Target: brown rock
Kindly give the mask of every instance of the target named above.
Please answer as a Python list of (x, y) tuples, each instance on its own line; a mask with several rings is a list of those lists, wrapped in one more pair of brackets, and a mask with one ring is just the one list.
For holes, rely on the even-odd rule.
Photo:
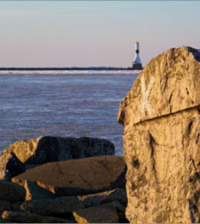
[(12, 183), (5, 181), (0, 180), (0, 200), (13, 201), (17, 201), (24, 200), (25, 198), (25, 191), (23, 187), (18, 185), (14, 183)]
[(124, 205), (126, 206), (127, 202), (126, 191), (123, 189), (114, 189), (114, 190), (103, 192), (96, 194), (87, 195), (83, 196), (78, 196), (79, 200), (83, 202), (84, 207), (91, 207), (99, 205), (103, 203), (114, 202), (114, 201), (118, 201)]
[(33, 139), (26, 141), (17, 141), (9, 146), (9, 147), (1, 152), (1, 156), (2, 155), (13, 152), (22, 163), (26, 163), (28, 159), (32, 157), (35, 153), (36, 147), (37, 149), (38, 142), (40, 138), (36, 138), (38, 139)]
[(118, 116), (118, 121), (127, 127), (149, 119), (151, 119), (174, 113), (185, 109), (192, 108), (200, 104), (200, 75), (199, 77), (200, 69), (199, 59), (200, 55), (199, 50), (188, 47), (182, 47), (177, 49), (171, 49), (151, 60), (139, 75), (132, 88), (121, 102), (120, 109)]
[(77, 223), (119, 223), (119, 219), (117, 214), (116, 209), (112, 208), (102, 207), (92, 207), (84, 209), (74, 212), (73, 213), (74, 217)]
[(56, 137), (44, 136), (46, 137), (41, 137), (37, 139), (32, 139), (28, 141), (24, 141), (16, 142), (8, 147), (7, 149), (3, 150), (1, 154), (3, 155), (7, 153), (14, 152), (21, 162), (26, 164), (43, 164), (48, 162), (61, 161), (73, 159), (84, 158), (93, 156), (114, 155), (115, 151), (115, 148), (113, 144), (107, 140), (101, 139), (84, 137), (80, 138), (72, 138), (70, 137), (66, 138), (60, 137)]
[(12, 153), (8, 153), (0, 157), (0, 179), (3, 180), (11, 180), (11, 178), (24, 172), (25, 172), (25, 168), (24, 164), (21, 163), (15, 155), (15, 154), (11, 152)]
[(24, 223), (70, 223), (70, 221), (68, 220), (54, 217), (46, 216), (42, 216), (34, 214), (27, 214), (22, 212), (4, 211), (1, 216), (3, 220), (15, 222)]
[(104, 192), (96, 194), (81, 196), (68, 197), (64, 197), (55, 199), (41, 200), (36, 200), (21, 202), (13, 203), (12, 206), (15, 211), (23, 211), (27, 213), (33, 213), (41, 215), (46, 215), (63, 214), (68, 213), (79, 210), (85, 208), (95, 206), (97, 206), (103, 203), (107, 203), (111, 202), (118, 201), (123, 205), (126, 205), (127, 200), (126, 198), (126, 194), (124, 189), (114, 189), (114, 190), (106, 192)]
[(82, 159), (50, 163), (28, 170), (24, 173), (20, 175), (13, 178), (12, 181), (22, 185), (26, 188), (25, 185), (27, 180), (35, 183), (39, 186), (50, 191), (58, 196), (65, 196), (85, 194), (112, 189), (117, 187), (121, 188), (125, 186), (125, 175), (126, 169), (123, 157), (115, 156), (103, 156), (101, 157), (94, 157)]
[[(200, 194), (200, 142), (199, 138), (200, 134), (200, 91), (199, 87), (200, 77), (200, 64), (196, 58), (200, 56), (197, 50), (183, 47), (178, 49), (172, 49), (160, 55), (149, 63), (140, 74), (133, 87), (129, 92), (122, 104), (119, 120), (125, 125), (125, 130), (123, 138), (124, 144), (124, 155), (128, 170), (126, 176), (127, 182), (126, 186), (128, 201), (126, 212), (127, 217), (131, 223), (184, 223), (199, 222), (200, 218)], [(145, 81), (148, 93), (142, 94), (142, 89)], [(144, 111), (140, 110), (144, 107)]]

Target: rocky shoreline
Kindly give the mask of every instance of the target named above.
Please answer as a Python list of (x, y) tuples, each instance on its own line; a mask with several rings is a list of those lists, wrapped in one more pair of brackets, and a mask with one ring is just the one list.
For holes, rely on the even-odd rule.
[(125, 209), (127, 204), (127, 200), (125, 188), (125, 182), (126, 166), (123, 157), (118, 156), (114, 156), (115, 148), (111, 142), (103, 139), (87, 138), (66, 138), (45, 136), (27, 141), (15, 142), (2, 152), (0, 158), (0, 209), (1, 217), (0, 222), (5, 223), (5, 222), (48, 223), (121, 223), (128, 222), (125, 216)]
[(124, 125), (124, 133), (123, 137), (124, 147), (123, 153), (124, 157), (114, 156), (115, 148), (111, 142), (102, 139), (82, 138), (76, 139), (72, 138), (44, 137), (27, 141), (16, 142), (3, 151), (0, 160), (0, 204), (1, 222), (41, 222), (112, 223), (200, 223), (200, 217), (200, 87), (200, 51), (190, 47), (182, 47), (175, 49), (171, 49), (152, 59), (139, 75), (132, 88), (121, 102), (118, 117), (118, 122)]

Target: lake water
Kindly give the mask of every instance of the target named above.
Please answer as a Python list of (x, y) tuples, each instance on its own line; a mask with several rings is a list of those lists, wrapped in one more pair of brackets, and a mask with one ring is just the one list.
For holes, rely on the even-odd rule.
[(63, 136), (79, 137), (83, 136), (103, 138), (110, 140), (115, 144), (116, 150), (116, 155), (122, 155), (123, 145), (122, 140), (123, 130), (123, 126), (117, 123), (117, 115), (120, 102), (132, 86), (137, 74), (133, 72), (94, 72), (82, 73), (78, 72), (57, 74), (53, 73), (38, 72), (15, 72), (13, 73), (0, 71), (0, 151), (16, 141), (25, 140), (42, 136)]

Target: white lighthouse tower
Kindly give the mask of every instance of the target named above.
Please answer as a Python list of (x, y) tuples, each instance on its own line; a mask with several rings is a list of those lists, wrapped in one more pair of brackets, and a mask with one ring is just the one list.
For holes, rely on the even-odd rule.
[(132, 68), (134, 70), (139, 70), (143, 69), (142, 66), (142, 65), (139, 54), (139, 42), (136, 42), (135, 45), (135, 57), (133, 61)]

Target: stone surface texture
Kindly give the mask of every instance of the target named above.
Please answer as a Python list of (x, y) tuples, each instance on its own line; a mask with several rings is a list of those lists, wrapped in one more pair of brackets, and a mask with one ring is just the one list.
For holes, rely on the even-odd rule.
[(99, 207), (92, 207), (88, 208), (73, 212), (74, 217), (77, 223), (119, 223), (119, 220), (118, 215), (115, 208)]
[(7, 153), (14, 152), (15, 154), (22, 163), (29, 164), (43, 164), (49, 162), (59, 161), (97, 156), (110, 155), (114, 155), (115, 151), (115, 146), (110, 141), (102, 139), (94, 138), (83, 137), (79, 138), (63, 137), (54, 137), (47, 136), (43, 137), (40, 137), (36, 139), (32, 139), (28, 141), (18, 141), (11, 145), (6, 149), (2, 151), (1, 156)]
[(0, 180), (0, 200), (11, 201), (17, 201), (24, 200), (25, 198), (25, 193), (26, 195), (25, 189), (21, 186), (17, 185), (17, 184), (6, 181), (4, 181)]
[(118, 121), (125, 126), (123, 139), (124, 143), (124, 156), (128, 171), (126, 175), (127, 182), (126, 187), (128, 200), (128, 204), (126, 210), (126, 216), (131, 223), (188, 223), (200, 221), (200, 117), (200, 52), (190, 47), (182, 47), (177, 49), (171, 49), (151, 60), (139, 75), (132, 88), (122, 102), (120, 106)]
[(73, 211), (75, 211), (84, 208), (84, 206), (82, 202), (76, 197), (62, 197), (54, 199), (35, 200), (27, 201), (20, 203), (22, 202), (13, 203), (12, 206), (15, 211), (21, 211), (25, 212), (29, 214), (30, 213), (41, 215), (49, 216), (57, 214), (61, 214), (70, 213)]
[(32, 157), (35, 153), (35, 151), (36, 149), (40, 138), (36, 138), (38, 139), (33, 139), (26, 141), (17, 141), (9, 146), (9, 147), (1, 152), (1, 155), (7, 154), (8, 153), (13, 152), (22, 163), (26, 163), (28, 159)]
[(156, 118), (186, 109), (194, 107), (200, 104), (200, 87), (199, 89), (200, 77), (199, 75), (200, 71), (200, 55), (199, 51), (190, 47), (183, 47), (176, 49), (171, 49), (151, 60), (139, 75), (133, 86), (126, 96), (121, 102), (120, 109), (118, 116), (118, 121), (127, 127), (145, 120)]
[(115, 202), (117, 201), (122, 204), (121, 208), (120, 206), (116, 207), (119, 211), (123, 206), (126, 206), (127, 202), (126, 193), (124, 189), (115, 189), (110, 191), (94, 194), (82, 196), (66, 197), (62, 197), (54, 199), (34, 200), (22, 202), (18, 202), (12, 203), (12, 206), (15, 211), (22, 211), (28, 213), (33, 213), (41, 215), (48, 215), (63, 214), (68, 213), (82, 209), (97, 206), (106, 203), (113, 202), (117, 203)]
[(118, 188), (113, 190), (99, 193), (95, 194), (93, 194), (82, 196), (78, 196), (79, 200), (83, 203), (84, 207), (90, 207), (97, 206), (101, 204), (117, 201), (119, 201), (122, 205), (126, 206), (127, 204), (127, 200), (126, 191), (123, 189)]
[(11, 152), (12, 153), (8, 153), (0, 157), (0, 179), (3, 180), (11, 180), (11, 178), (24, 172), (25, 172), (25, 168), (24, 164), (20, 161), (19, 160), (15, 155), (15, 154)]
[(63, 219), (54, 217), (46, 216), (42, 216), (34, 214), (28, 214), (20, 212), (8, 211), (4, 211), (1, 216), (3, 220), (4, 220), (16, 223), (16, 222), (19, 223), (70, 223), (70, 221), (66, 219)]
[[(121, 188), (125, 187), (125, 176), (126, 168), (124, 158), (119, 156), (97, 156), (99, 157), (94, 157), (82, 159), (77, 159), (65, 161), (49, 163), (37, 167), (29, 170), (22, 174), (13, 178), (12, 177), (12, 181), (25, 187), (27, 193), (26, 199), (28, 200), (33, 199), (32, 196), (35, 192), (31, 193), (31, 182), (37, 185), (41, 188), (45, 189), (49, 191), (57, 196), (69, 196), (90, 193), (117, 188)], [(29, 186), (27, 186), (27, 181), (29, 181)], [(35, 197), (37, 196), (35, 193)]]

